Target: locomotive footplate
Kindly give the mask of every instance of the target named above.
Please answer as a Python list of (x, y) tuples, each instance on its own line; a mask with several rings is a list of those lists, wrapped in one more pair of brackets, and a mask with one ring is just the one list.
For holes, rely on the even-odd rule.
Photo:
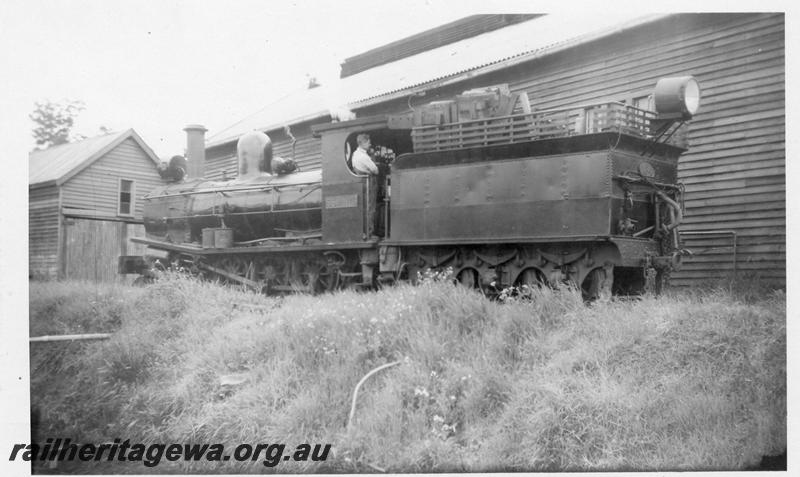
[[(226, 283), (243, 285), (257, 292), (272, 293), (313, 293), (351, 287), (371, 287), (374, 283), (378, 259), (377, 242), (271, 246), (240, 246), (224, 248), (205, 248), (191, 244), (173, 244), (150, 239), (134, 238), (134, 242), (148, 245), (148, 252), (142, 257), (125, 256), (120, 259), (120, 273), (138, 273), (146, 277), (154, 277), (158, 275), (157, 271), (170, 268), (184, 270), (196, 276), (213, 277)], [(167, 257), (155, 257), (162, 253)]]
[(265, 246), (254, 246), (219, 248), (203, 248), (199, 246), (195, 246), (183, 244), (177, 244), (149, 239), (135, 237), (130, 240), (134, 242), (147, 245), (154, 248), (171, 251), (203, 256), (238, 254), (245, 254), (269, 252), (270, 253), (281, 253), (311, 251), (315, 251), (364, 249), (377, 248), (378, 239), (374, 239), (369, 241), (331, 244), (295, 245)]

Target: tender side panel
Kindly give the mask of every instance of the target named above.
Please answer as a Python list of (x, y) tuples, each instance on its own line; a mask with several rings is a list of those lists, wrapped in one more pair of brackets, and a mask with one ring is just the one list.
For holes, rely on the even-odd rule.
[(399, 169), (393, 170), (391, 213), (392, 221), (391, 240), (444, 240), (516, 238), (580, 235), (608, 235), (610, 186), (607, 150), (551, 156), (529, 157), (452, 165)]

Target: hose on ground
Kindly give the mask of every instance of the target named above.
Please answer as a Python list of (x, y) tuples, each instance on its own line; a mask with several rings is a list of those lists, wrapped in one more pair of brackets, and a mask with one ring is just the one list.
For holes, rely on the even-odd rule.
[(400, 360), (389, 363), (387, 363), (376, 368), (367, 373), (357, 384), (354, 389), (351, 407), (346, 428), (348, 430), (350, 429), (352, 421), (354, 416), (358, 394), (359, 389), (368, 378), (378, 372), (401, 363), (403, 360)]

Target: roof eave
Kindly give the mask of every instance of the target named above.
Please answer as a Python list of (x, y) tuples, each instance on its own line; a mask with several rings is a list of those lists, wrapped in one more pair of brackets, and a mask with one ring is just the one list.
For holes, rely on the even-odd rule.
[(56, 186), (58, 185), (57, 180), (47, 180), (49, 181), (45, 181), (32, 184), (29, 184), (29, 190), (36, 189), (44, 188), (52, 186)]
[(145, 153), (157, 168), (161, 161), (154, 152), (132, 128), (131, 128), (121, 133), (118, 137), (107, 145), (100, 149), (70, 171), (66, 173), (59, 178), (55, 180), (56, 185), (61, 186), (96, 161), (117, 147), (128, 138), (132, 138)]
[(157, 168), (161, 164), (161, 160), (145, 141), (141, 137), (134, 129), (129, 129), (130, 137), (132, 137), (142, 149), (148, 157), (154, 164)]
[[(256, 130), (266, 132), (284, 128), (286, 126), (293, 126), (302, 123), (325, 117), (330, 116), (330, 112), (326, 109), (321, 111), (303, 116), (287, 121), (275, 123), (257, 128)], [(235, 141), (239, 139), (240, 135), (239, 133), (238, 135), (228, 136), (222, 139), (218, 139), (209, 142), (205, 144), (206, 149), (227, 144)]]
[(54, 180), (59, 187), (97, 160), (115, 148), (128, 137), (131, 135), (132, 129), (131, 129), (119, 134), (118, 137), (105, 146), (95, 152), (77, 166), (60, 177)]

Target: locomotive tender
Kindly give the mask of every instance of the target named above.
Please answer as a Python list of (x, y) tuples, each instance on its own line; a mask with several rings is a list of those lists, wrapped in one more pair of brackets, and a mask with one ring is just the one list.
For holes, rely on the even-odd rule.
[[(291, 171), (291, 162), (272, 157), (271, 144), (264, 133), (247, 133), (238, 144), (239, 175), (233, 180), (215, 181), (189, 178), (156, 189), (144, 198), (145, 237), (131, 240), (148, 245), (147, 257), (120, 257), (120, 273), (149, 273), (153, 266), (172, 264), (265, 292), (320, 291), (350, 286), (367, 287), (417, 276), (417, 271), (452, 269), (458, 282), (488, 291), (515, 285), (545, 285), (568, 281), (582, 288), (588, 300), (616, 293), (638, 293), (644, 288), (648, 271), (653, 269), (657, 288), (667, 273), (680, 265), (681, 244), (678, 229), (682, 214), (682, 188), (677, 182), (677, 162), (684, 149), (666, 141), (696, 112), (699, 104), (699, 87), (692, 77), (660, 79), (653, 96), (656, 113), (615, 102), (531, 113), (523, 96), (523, 113), (511, 114), (518, 99), (503, 86), (468, 92), (452, 101), (430, 103), (407, 115), (370, 117), (316, 126), (314, 132), (322, 142), (321, 170)], [(348, 163), (358, 135), (363, 133), (398, 157), (382, 165), (378, 176), (356, 174)]]

